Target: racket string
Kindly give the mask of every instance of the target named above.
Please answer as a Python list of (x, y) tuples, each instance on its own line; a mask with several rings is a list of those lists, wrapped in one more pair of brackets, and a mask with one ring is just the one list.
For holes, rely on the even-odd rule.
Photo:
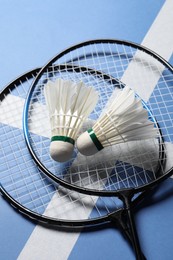
[[(40, 126), (40, 128), (41, 128), (41, 127)], [(63, 176), (63, 175), (62, 174), (62, 176)]]
[[(112, 191), (117, 191), (123, 188), (139, 187), (158, 179), (157, 170), (160, 169), (161, 175), (165, 173), (165, 168), (162, 163), (161, 158), (160, 144), (158, 140), (150, 142), (137, 142), (112, 146), (107, 148), (96, 156), (88, 159), (79, 155), (75, 149), (76, 155), (71, 161), (64, 165), (52, 162), (49, 155), (49, 146), (50, 128), (47, 122), (43, 89), (48, 80), (54, 80), (59, 77), (76, 81), (83, 80), (88, 86), (91, 85), (100, 93), (100, 99), (94, 111), (92, 112), (88, 121), (81, 130), (81, 132), (85, 131), (88, 125), (92, 126), (103, 111), (114, 90), (123, 88), (123, 84), (117, 80), (121, 79), (125, 83), (136, 90), (137, 93), (148, 102), (147, 104), (163, 133), (163, 138), (169, 142), (173, 140), (171, 135), (172, 123), (172, 96), (171, 92), (172, 76), (172, 72), (162, 64), (148, 54), (136, 48), (122, 44), (108, 44), (100, 43), (80, 48), (63, 55), (63, 57), (54, 62), (41, 76), (33, 93), (29, 108), (29, 136), (32, 146), (38, 157), (51, 172), (56, 176), (70, 183), (78, 186), (92, 189)], [(80, 204), (83, 212), (92, 214), (96, 216), (102, 216), (111, 212), (119, 208), (119, 203), (113, 198), (109, 199), (89, 196), (74, 195), (70, 191), (66, 190), (62, 192), (61, 188), (56, 186), (48, 181), (37, 168), (30, 157), (28, 157), (27, 150), (14, 143), (14, 147), (8, 145), (10, 150), (17, 150), (21, 149), (22, 156), (17, 168), (10, 166), (9, 161), (7, 161), (8, 166), (5, 174), (14, 169), (14, 177), (8, 182), (14, 182), (14, 189), (13, 193), (20, 202), (24, 201), (26, 207), (44, 215), (48, 214), (50, 217), (60, 213), (55, 212), (61, 208), (56, 206), (56, 202), (60, 202), (60, 198), (66, 200), (67, 206), (62, 211), (67, 212), (69, 207), (72, 208)], [(15, 89), (9, 92), (24, 99), (32, 81), (26, 77), (26, 78), (15, 85)], [(6, 133), (7, 138), (13, 133), (13, 140), (16, 144), (19, 141), (13, 128), (10, 133)], [(9, 102), (8, 116), (13, 108)], [(85, 201), (85, 197), (92, 202), (90, 206)], [(14, 122), (8, 123), (15, 126), (16, 116), (15, 114)], [(22, 185), (26, 190), (22, 195)], [(94, 218), (88, 214), (85, 218)], [(10, 187), (4, 182), (11, 193)], [(59, 64), (65, 64), (60, 68)], [(2, 157), (6, 159), (5, 153)], [(15, 161), (17, 157), (14, 151), (15, 157)]]

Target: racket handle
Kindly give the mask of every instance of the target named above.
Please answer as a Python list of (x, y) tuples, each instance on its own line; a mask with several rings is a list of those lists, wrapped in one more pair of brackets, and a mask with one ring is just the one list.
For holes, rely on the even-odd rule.
[(125, 190), (127, 191), (123, 191), (120, 195), (120, 198), (123, 202), (124, 203), (124, 207), (126, 214), (126, 216), (130, 232), (131, 236), (131, 241), (136, 255), (136, 259), (139, 260), (146, 260), (146, 258), (143, 254), (141, 248), (138, 235), (137, 232), (135, 223), (131, 208), (132, 200), (133, 194), (134, 196), (133, 190)]
[(134, 249), (136, 255), (136, 259), (139, 260), (146, 260), (146, 257), (143, 255), (140, 244), (139, 239), (136, 228), (134, 220), (133, 215), (130, 209), (129, 208), (125, 211), (127, 211), (127, 217), (130, 231), (131, 235), (131, 238)]
[[(137, 235), (133, 234), (134, 237), (132, 237), (132, 233), (131, 230), (135, 231), (134, 230), (135, 223), (131, 224), (134, 225), (133, 228), (129, 227), (129, 225), (127, 225), (127, 221), (125, 217), (127, 217), (127, 211), (124, 209), (120, 209), (120, 210), (115, 213), (117, 214), (111, 214), (110, 217), (111, 222), (116, 224), (121, 230), (122, 232), (126, 237), (134, 249), (136, 254), (137, 260), (147, 260), (143, 253), (142, 252), (140, 248), (140, 245), (137, 245), (136, 242)], [(130, 219), (133, 221), (132, 215), (130, 210)], [(129, 221), (129, 217), (128, 215), (128, 219)], [(139, 239), (138, 242), (139, 244)], [(135, 236), (135, 240), (134, 238)]]

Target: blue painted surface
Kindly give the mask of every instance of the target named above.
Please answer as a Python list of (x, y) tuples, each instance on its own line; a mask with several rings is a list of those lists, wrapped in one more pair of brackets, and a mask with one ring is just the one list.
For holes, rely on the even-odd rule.
[(17, 259), (18, 256), (27, 241), (35, 226), (35, 224), (25, 218), (20, 214), (15, 211), (12, 207), (8, 205), (6, 201), (0, 196), (0, 220), (1, 218), (0, 225), (0, 259), (3, 260), (12, 260)]
[(0, 33), (1, 37), (0, 60), (1, 75), (0, 80), (0, 86), (3, 86), (18, 75), (35, 67), (42, 66), (53, 56), (60, 51), (76, 43), (90, 39), (101, 38), (113, 38), (126, 39), (140, 43), (149, 29), (165, 1), (161, 0), (154, 1), (136, 0), (100, 0), (86, 0), (82, 1), (78, 0), (73, 1), (65, 0), (64, 1), (56, 0), (51, 1), (47, 0), (43, 1), (39, 0), (24, 1), (10, 0), (5, 1), (1, 0), (0, 17)]
[[(138, 1), (125, 0), (119, 1), (110, 0), (109, 2), (105, 0), (88, 1), (54, 1), (24, 1), (9, 0), (5, 2), (1, 0), (0, 17), (0, 31), (1, 35), (0, 62), (1, 73), (0, 82), (0, 88), (18, 75), (35, 67), (44, 65), (53, 55), (65, 48), (82, 41), (97, 38), (118, 38), (130, 40), (140, 43), (145, 36), (165, 1), (161, 0), (148, 2), (144, 0)], [(161, 260), (164, 254), (166, 259), (172, 259), (169, 252), (166, 249), (168, 240), (165, 236), (172, 236), (173, 229), (170, 225), (173, 214), (170, 205), (173, 205), (172, 196), (163, 199), (163, 204), (157, 203), (151, 207), (147, 207), (139, 211), (136, 217), (138, 229), (143, 243), (143, 248), (145, 252), (151, 252), (149, 258)], [(113, 259), (116, 254), (116, 259), (134, 259), (133, 253), (125, 240), (119, 235), (119, 231), (110, 227), (95, 231), (82, 233), (75, 246), (71, 254), (69, 259)], [(4, 199), (0, 197), (0, 242), (1, 260), (11, 260), (16, 259), (34, 229), (35, 225), (13, 210)], [(167, 180), (163, 186), (163, 190), (171, 189), (173, 186), (172, 180)], [(162, 239), (163, 245), (159, 244), (161, 240), (160, 233), (163, 237)], [(169, 221), (164, 220), (169, 216)], [(164, 230), (168, 231), (164, 235)]]

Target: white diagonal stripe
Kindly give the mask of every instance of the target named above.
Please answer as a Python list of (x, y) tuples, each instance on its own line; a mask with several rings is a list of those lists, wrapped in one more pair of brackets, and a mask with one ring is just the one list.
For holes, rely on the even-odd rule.
[[(80, 233), (68, 233), (55, 231), (43, 228), (38, 225), (33, 232), (30, 238), (17, 259), (22, 260), (30, 260), (32, 255), (32, 260), (42, 259), (43, 260), (52, 259), (50, 260), (56, 259), (63, 260), (67, 259)], [(151, 48), (161, 54), (164, 58), (168, 59), (172, 53), (173, 49), (173, 33), (172, 35), (173, 16), (171, 12), (166, 10), (173, 10), (173, 0), (167, 0), (149, 31), (144, 40), (143, 44)], [(122, 80), (130, 85), (130, 78), (127, 73), (132, 74), (127, 70)], [(146, 101), (149, 97), (149, 93), (148, 96), (145, 90), (144, 93), (140, 93), (141, 86), (139, 86), (139, 92), (137, 91)], [(153, 84), (153, 88), (155, 85), (155, 80), (153, 80)], [(151, 85), (148, 90), (151, 91), (152, 87)], [(163, 50), (164, 46), (167, 46), (164, 51)], [(169, 43), (168, 45), (164, 43), (166, 42)], [(165, 24), (163, 27), (163, 22)]]
[[(162, 56), (165, 60), (169, 60), (170, 57), (173, 52), (173, 16), (169, 10), (173, 10), (173, 0), (167, 0), (161, 10), (157, 17), (150, 28), (142, 43), (143, 46), (147, 47)], [(122, 82), (126, 83), (128, 85), (132, 88), (136, 90), (136, 91), (143, 100), (147, 101), (151, 95), (155, 86), (157, 82), (160, 77), (159, 70), (161, 73), (164, 67), (159, 63), (154, 62), (154, 66), (158, 65), (160, 67), (155, 72), (145, 65), (144, 64), (145, 68), (142, 66), (142, 61), (140, 67), (139, 65), (142, 56), (140, 51), (140, 60), (138, 59), (138, 51), (135, 56), (136, 60), (132, 60), (129, 67), (125, 72), (122, 78)], [(146, 59), (151, 65), (153, 58), (143, 52), (145, 63)], [(134, 87), (134, 76), (136, 83)], [(143, 78), (143, 82), (141, 84), (141, 78)], [(140, 82), (138, 85), (138, 78), (140, 79), (139, 82)], [(135, 70), (135, 75), (133, 74)]]

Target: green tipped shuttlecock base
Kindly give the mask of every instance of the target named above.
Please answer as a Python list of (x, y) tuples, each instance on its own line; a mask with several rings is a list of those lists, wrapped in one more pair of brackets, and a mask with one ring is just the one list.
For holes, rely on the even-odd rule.
[(88, 132), (90, 137), (98, 150), (99, 151), (103, 149), (104, 148), (98, 139), (93, 129), (92, 128), (86, 131)]
[(54, 136), (51, 138), (51, 142), (56, 141), (62, 141), (70, 143), (74, 145), (75, 142), (74, 139), (71, 138), (66, 136)]

